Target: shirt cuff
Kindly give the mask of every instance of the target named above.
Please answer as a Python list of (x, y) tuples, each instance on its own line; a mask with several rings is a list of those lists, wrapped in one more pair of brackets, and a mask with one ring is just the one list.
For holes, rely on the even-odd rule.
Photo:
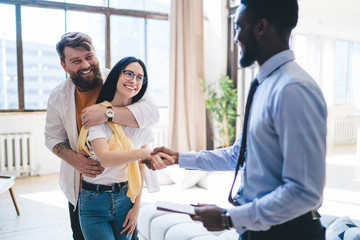
[(250, 204), (246, 204), (230, 209), (226, 210), (229, 214), (233, 224), (233, 226), (239, 234), (241, 234), (248, 230), (247, 228), (248, 224), (247, 221), (250, 219), (248, 206), (246, 206)]
[(198, 153), (196, 152), (179, 152), (179, 154), (178, 163), (179, 167), (189, 169), (198, 169), (196, 166), (196, 158), (198, 155)]

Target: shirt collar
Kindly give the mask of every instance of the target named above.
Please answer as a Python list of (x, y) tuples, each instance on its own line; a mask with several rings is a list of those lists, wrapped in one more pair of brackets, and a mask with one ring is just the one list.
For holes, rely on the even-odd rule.
[(261, 84), (263, 80), (273, 73), (274, 71), (284, 64), (288, 62), (296, 60), (294, 54), (292, 50), (285, 50), (283, 51), (278, 53), (273, 56), (264, 62), (264, 63), (260, 68), (256, 76), (257, 80), (258, 80), (259, 84)]

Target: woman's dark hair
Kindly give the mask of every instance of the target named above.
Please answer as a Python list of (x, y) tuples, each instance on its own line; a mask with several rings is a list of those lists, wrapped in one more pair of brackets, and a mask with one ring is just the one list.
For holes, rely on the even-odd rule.
[(265, 18), (269, 23), (276, 26), (279, 34), (289, 33), (297, 25), (298, 17), (298, 4), (297, 0), (241, 0), (241, 4), (243, 4), (249, 16), (253, 23), (255, 23), (261, 19), (261, 18)]
[(133, 62), (137, 62), (142, 66), (144, 73), (144, 81), (141, 89), (138, 94), (133, 97), (132, 99), (132, 103), (134, 103), (140, 100), (144, 95), (146, 91), (148, 84), (148, 77), (146, 67), (144, 63), (139, 59), (129, 56), (131, 57), (126, 57), (122, 59), (118, 62), (115, 65), (111, 70), (101, 90), (97, 99), (96, 103), (100, 103), (104, 101), (108, 101), (110, 102), (113, 100), (117, 87), (118, 80), (120, 75), (127, 65), (128, 65)]

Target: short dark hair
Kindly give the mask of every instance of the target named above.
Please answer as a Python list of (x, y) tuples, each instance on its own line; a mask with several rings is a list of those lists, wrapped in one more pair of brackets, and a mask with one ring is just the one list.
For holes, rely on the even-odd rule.
[(241, 0), (241, 3), (244, 5), (245, 9), (249, 15), (250, 19), (254, 23), (258, 21), (262, 18), (265, 18), (269, 23), (274, 25), (280, 33), (289, 33), (297, 25), (298, 17), (298, 4), (297, 0)]
[(60, 40), (56, 45), (56, 49), (61, 61), (65, 63), (65, 58), (64, 51), (65, 47), (77, 48), (81, 48), (87, 51), (89, 51), (94, 50), (92, 42), (92, 39), (87, 35), (83, 33), (79, 32), (67, 32), (62, 36)]
[(113, 68), (111, 70), (104, 84), (103, 85), (98, 97), (96, 103), (100, 103), (104, 101), (108, 101), (110, 102), (113, 100), (117, 87), (118, 80), (120, 75), (127, 65), (128, 65), (133, 62), (137, 62), (142, 66), (144, 73), (144, 81), (141, 89), (138, 94), (133, 97), (132, 99), (132, 103), (134, 103), (140, 100), (144, 95), (147, 89), (148, 83), (148, 77), (146, 67), (144, 63), (141, 60), (134, 57), (129, 56), (124, 58), (117, 62)]

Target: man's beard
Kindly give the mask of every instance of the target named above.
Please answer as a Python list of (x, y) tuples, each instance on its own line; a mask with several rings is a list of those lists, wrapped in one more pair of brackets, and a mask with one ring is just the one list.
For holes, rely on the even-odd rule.
[(247, 42), (248, 43), (248, 47), (246, 48), (244, 47), (242, 55), (240, 61), (240, 65), (243, 69), (244, 68), (251, 66), (256, 60), (257, 52), (257, 48), (255, 43), (255, 39), (252, 37), (250, 37)]
[(69, 72), (69, 74), (74, 84), (81, 92), (85, 92), (93, 89), (103, 84), (103, 79), (102, 81), (101, 73), (99, 67), (99, 65), (95, 65), (90, 68), (93, 74), (93, 76), (85, 77), (85, 78), (81, 76), (80, 72), (85, 70), (82, 70), (84, 69), (78, 71), (77, 73), (73, 72)]

